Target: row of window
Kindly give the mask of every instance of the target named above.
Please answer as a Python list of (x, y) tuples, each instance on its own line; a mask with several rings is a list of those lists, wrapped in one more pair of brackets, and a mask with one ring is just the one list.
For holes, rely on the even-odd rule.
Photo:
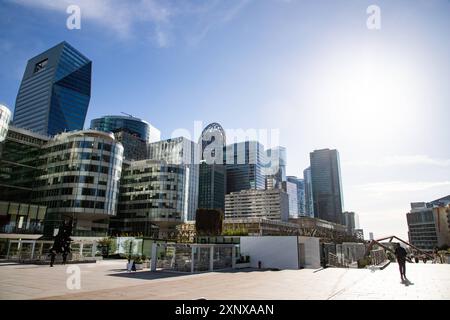
[(52, 157), (48, 157), (47, 159), (47, 163), (49, 164), (64, 161), (73, 160), (71, 161), (80, 160), (84, 160), (101, 161), (109, 163), (111, 159), (112, 158), (108, 155), (101, 155), (94, 153), (86, 153), (88, 152), (77, 153), (67, 152), (69, 153), (60, 154)]
[(176, 201), (181, 198), (181, 195), (175, 194), (159, 193), (155, 193), (153, 194), (144, 194), (130, 195), (120, 196), (120, 202), (140, 201), (145, 200), (172, 200)]
[(50, 201), (45, 201), (41, 203), (49, 208), (77, 208), (98, 209), (104, 209), (106, 204), (102, 201), (79, 200), (78, 200), (54, 200)]
[(47, 174), (51, 174), (64, 172), (77, 171), (92, 172), (99, 173), (108, 174), (110, 169), (108, 166), (102, 166), (90, 164), (67, 164), (65, 165), (50, 167), (44, 169), (46, 173)]
[(122, 178), (122, 184), (125, 185), (138, 183), (153, 182), (159, 181), (160, 182), (174, 182), (178, 181), (177, 176), (145, 176), (143, 177), (136, 178), (132, 178), (126, 179), (128, 178)]
[[(68, 183), (92, 184), (96, 181), (95, 180), (93, 176), (88, 176), (68, 175), (70, 176), (55, 177), (51, 179), (47, 179), (39, 180), (37, 183), (37, 187), (49, 185), (52, 185)], [(107, 185), (107, 181), (101, 180), (99, 180), (98, 183), (100, 185)]]
[(90, 141), (71, 141), (69, 142), (60, 144), (47, 148), (46, 151), (50, 153), (76, 148), (85, 149), (94, 149), (101, 150), (109, 152), (111, 152), (112, 148), (112, 144)]
[[(74, 195), (74, 188), (57, 188), (59, 189), (54, 189), (38, 191), (33, 194), (33, 198), (38, 199), (38, 198), (49, 197), (64, 195)], [(75, 189), (75, 195), (77, 195), (79, 191), (82, 196), (90, 196), (105, 197), (106, 195), (106, 190), (91, 188), (81, 188), (81, 193), (79, 189)]]
[(130, 193), (148, 191), (152, 191), (157, 190), (157, 191), (161, 190), (172, 191), (178, 191), (178, 187), (177, 185), (173, 185), (167, 184), (168, 185), (154, 183), (156, 184), (140, 186), (126, 187), (122, 187), (120, 191), (123, 193)]
[(148, 203), (141, 203), (125, 204), (119, 205), (119, 211), (121, 210), (125, 211), (126, 210), (133, 210), (152, 209), (168, 209), (175, 210), (180, 209), (175, 205), (171, 203), (163, 202), (156, 203), (154, 202), (150, 202)]

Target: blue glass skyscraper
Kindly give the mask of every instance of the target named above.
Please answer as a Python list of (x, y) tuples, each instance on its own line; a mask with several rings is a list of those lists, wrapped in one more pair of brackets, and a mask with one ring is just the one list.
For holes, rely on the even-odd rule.
[(13, 122), (15, 126), (28, 129), (41, 134), (54, 135), (63, 132), (83, 129), (91, 94), (91, 76), (92, 62), (66, 42), (63, 42), (29, 60), (17, 96)]

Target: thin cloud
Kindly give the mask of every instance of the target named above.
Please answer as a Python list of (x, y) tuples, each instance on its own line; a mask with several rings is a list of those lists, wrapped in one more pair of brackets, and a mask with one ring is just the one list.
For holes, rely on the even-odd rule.
[[(81, 8), (82, 24), (84, 19), (94, 22), (114, 32), (120, 39), (130, 39), (136, 34), (140, 34), (147, 23), (150, 35), (146, 37), (150, 39), (159, 47), (169, 47), (174, 37), (173, 33), (178, 19), (191, 18), (197, 26), (189, 36), (188, 42), (199, 43), (214, 26), (227, 23), (234, 19), (238, 14), (251, 0), (221, 1), (207, 1), (206, 3), (194, 1), (176, 1), (142, 0), (130, 2), (119, 0), (61, 0), (57, 1), (39, 0), (8, 0), (9, 2), (26, 7), (40, 9), (67, 14), (66, 10), (69, 5), (77, 5)], [(185, 25), (183, 25), (180, 31), (184, 31)]]
[(383, 167), (398, 166), (411, 165), (409, 166), (418, 165), (426, 165), (433, 166), (446, 167), (450, 166), (450, 159), (446, 159), (432, 158), (426, 155), (396, 155), (392, 156), (389, 156), (378, 159), (366, 161), (350, 161), (344, 162), (344, 165), (349, 166), (364, 166)]

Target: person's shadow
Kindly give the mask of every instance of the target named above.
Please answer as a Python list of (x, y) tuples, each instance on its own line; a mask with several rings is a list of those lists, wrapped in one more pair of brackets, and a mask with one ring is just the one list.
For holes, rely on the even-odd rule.
[(414, 283), (412, 283), (408, 278), (407, 280), (406, 276), (404, 281), (403, 279), (401, 283), (403, 284), (407, 287), (411, 285), (414, 285)]

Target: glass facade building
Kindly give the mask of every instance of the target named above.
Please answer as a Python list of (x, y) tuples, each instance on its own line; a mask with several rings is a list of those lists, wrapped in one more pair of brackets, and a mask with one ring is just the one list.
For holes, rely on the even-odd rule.
[(0, 143), (4, 141), (6, 137), (8, 130), (11, 114), (10, 110), (4, 105), (0, 104)]
[(305, 215), (310, 217), (314, 217), (314, 208), (312, 184), (311, 173), (311, 168), (309, 167), (303, 171), (304, 181), (305, 204)]
[(265, 174), (266, 178), (266, 188), (275, 188), (279, 189), (282, 188), (282, 184), (287, 181), (286, 178), (286, 165), (287, 161), (286, 148), (282, 147), (277, 147), (275, 148), (269, 149), (266, 151), (268, 163)]
[(117, 132), (126, 132), (130, 134), (147, 143), (155, 142), (160, 140), (160, 131), (151, 125), (147, 122), (141, 119), (130, 116), (116, 116), (110, 115), (95, 119), (94, 118), (91, 122), (90, 128), (96, 130), (116, 133)]
[(44, 135), (54, 135), (66, 131), (79, 130), (83, 129), (91, 93), (91, 76), (92, 62), (66, 42), (63, 42), (29, 60), (17, 96), (13, 121), (15, 126), (27, 129)]
[(305, 206), (305, 184), (303, 179), (300, 179), (294, 176), (287, 176), (287, 181), (296, 185), (297, 193), (297, 207), (298, 215), (301, 216), (307, 216)]
[(24, 129), (10, 126), (4, 141), (0, 143), (0, 200), (6, 201), (25, 202), (30, 202), (32, 198), (32, 193), (37, 178), (43, 173), (39, 167), (40, 163), (41, 148), (50, 138)]
[(292, 218), (296, 218), (299, 216), (298, 207), (297, 186), (297, 184), (289, 181), (286, 181), (282, 183), (282, 189), (287, 193), (289, 202), (289, 216)]
[(171, 238), (170, 234), (176, 230), (176, 226), (184, 222), (189, 213), (189, 166), (169, 164), (164, 161), (154, 160), (131, 161), (124, 166), (121, 182), (119, 206), (119, 214), (114, 220), (115, 229), (121, 232), (132, 233), (141, 233), (145, 236), (154, 236), (155, 224), (159, 232), (159, 237), (164, 238)]
[(41, 174), (37, 179), (36, 185), (33, 195), (33, 202), (47, 206), (47, 216), (45, 220), (45, 227), (44, 234), (51, 237), (63, 221), (71, 220), (75, 221), (74, 235), (83, 236), (107, 236), (109, 217), (117, 215), (117, 210), (119, 191), (119, 181), (121, 174), (123, 151), (122, 145), (115, 140), (113, 134), (90, 130), (85, 130), (59, 134), (43, 146), (39, 161), (39, 167)]
[(198, 207), (199, 177), (199, 164), (200, 150), (198, 144), (184, 137), (177, 137), (148, 144), (148, 159), (164, 161), (168, 164), (173, 165), (184, 165), (188, 174), (188, 193), (186, 199), (188, 206), (188, 214), (183, 218), (189, 221), (195, 220), (196, 211)]
[(22, 129), (13, 126), (9, 126), (6, 137), (0, 144), (0, 233), (27, 234), (43, 234), (44, 221), (46, 214), (47, 206), (42, 206), (31, 203), (33, 189), (35, 185), (36, 178), (40, 176), (41, 172), (38, 167), (41, 147), (48, 141), (47, 137)]
[(263, 145), (256, 141), (247, 141), (231, 144), (226, 146), (226, 166), (227, 178), (226, 176), (227, 187), (226, 192), (228, 193), (251, 189), (265, 189), (265, 167), (267, 167), (266, 154)]
[(343, 199), (340, 168), (339, 155), (337, 150), (323, 149), (310, 152), (311, 174), (313, 199), (314, 213), (315, 217), (321, 219), (340, 224), (344, 223), (342, 214), (343, 210)]

